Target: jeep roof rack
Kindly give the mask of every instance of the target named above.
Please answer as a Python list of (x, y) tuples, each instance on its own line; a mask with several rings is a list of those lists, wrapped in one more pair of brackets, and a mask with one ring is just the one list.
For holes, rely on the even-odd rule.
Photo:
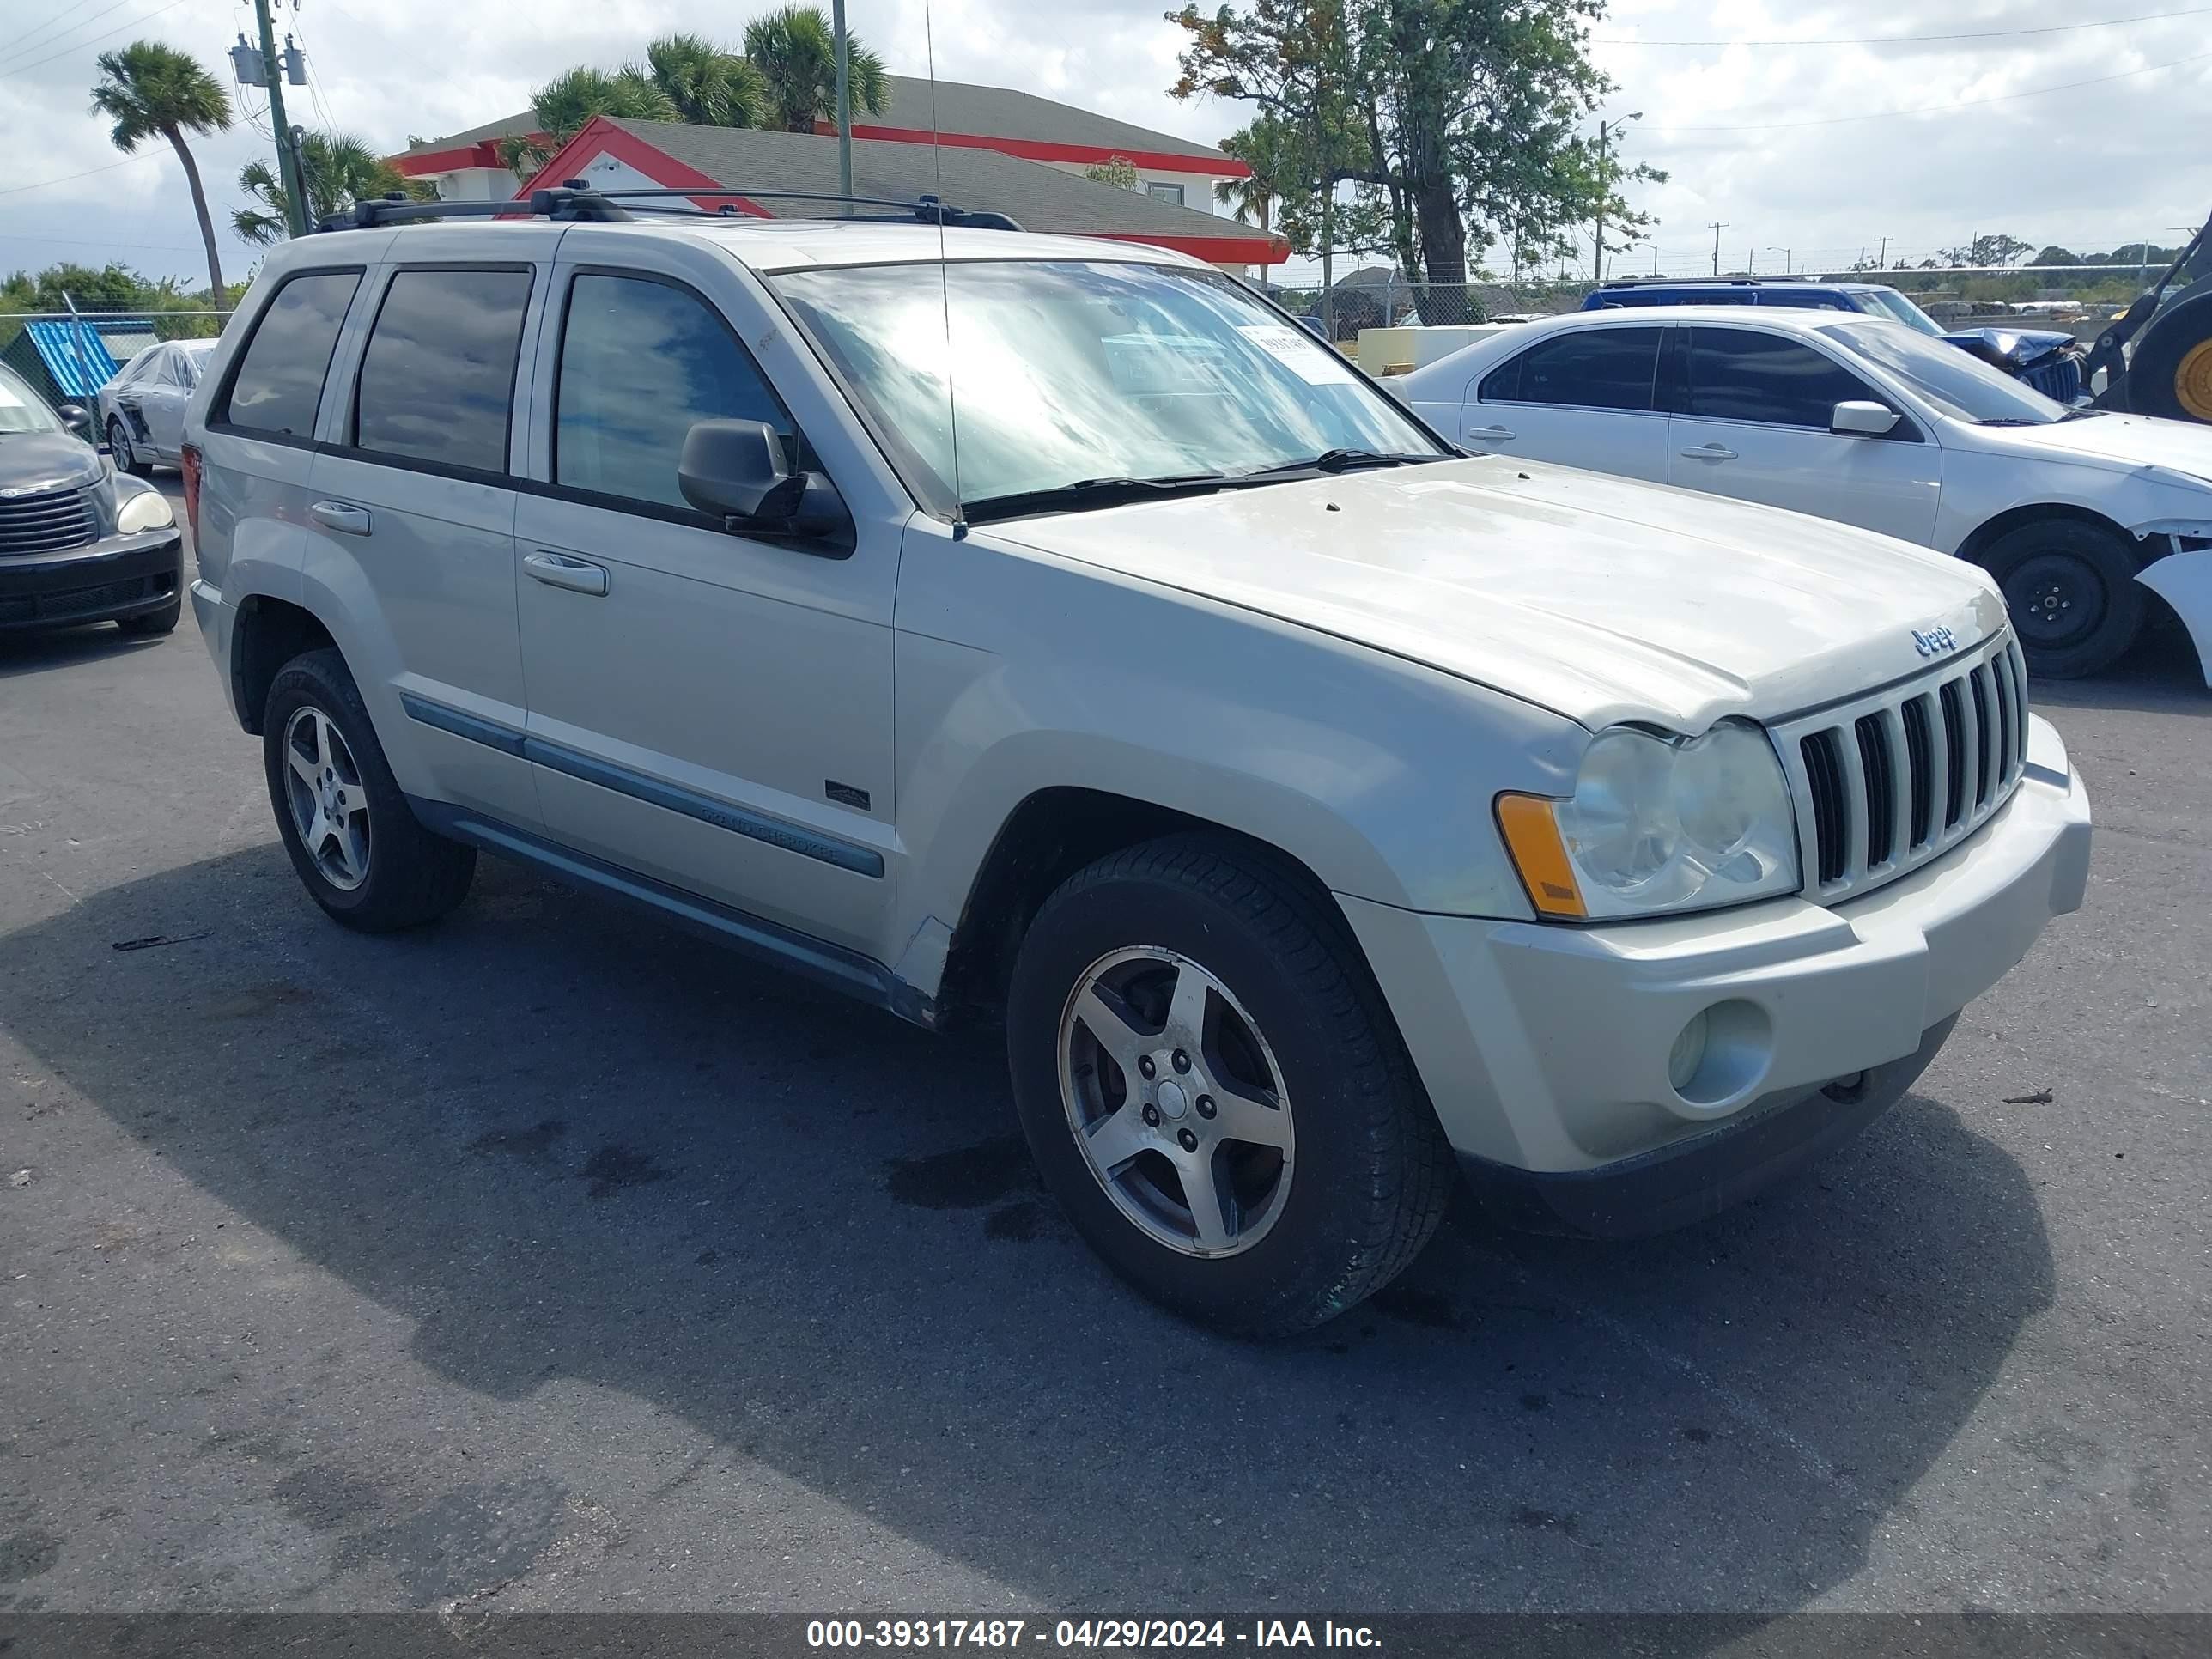
[(1018, 232), (1024, 228), (1006, 214), (958, 208), (930, 194), (911, 200), (829, 193), (754, 190), (742, 186), (599, 190), (577, 179), (557, 186), (533, 189), (527, 197), (500, 201), (422, 201), (398, 193), (357, 201), (349, 210), (328, 216), (319, 228), (331, 231), (456, 217), (544, 217), (559, 222), (625, 222), (642, 212), (687, 216), (732, 218), (741, 216), (732, 205), (712, 210), (696, 205), (695, 198), (706, 197), (742, 198), (748, 200), (828, 203), (894, 210), (850, 216), (866, 222), (908, 222)]

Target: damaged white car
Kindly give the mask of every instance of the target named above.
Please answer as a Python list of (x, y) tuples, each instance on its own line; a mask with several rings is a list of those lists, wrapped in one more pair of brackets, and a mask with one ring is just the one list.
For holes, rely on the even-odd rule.
[(2164, 419), (2065, 407), (1941, 341), (1873, 317), (1741, 307), (1678, 307), (1571, 313), (1482, 342), (1413, 372), (1394, 388), (1439, 429), (1470, 447), (1576, 465), (1784, 507), (1861, 526), (1976, 562), (1998, 578), (2033, 672), (2056, 678), (2096, 674), (2132, 647), (2153, 611), (2147, 588), (2179, 616), (2212, 682), (2212, 428)]

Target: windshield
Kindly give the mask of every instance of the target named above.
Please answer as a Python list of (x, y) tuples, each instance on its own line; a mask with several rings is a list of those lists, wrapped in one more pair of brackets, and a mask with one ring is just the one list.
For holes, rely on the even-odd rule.
[(2048, 424), (2067, 417), (2065, 407), (1958, 348), (1915, 334), (1898, 325), (1872, 321), (1825, 325), (1820, 331), (1897, 377), (1943, 413), (1957, 420), (1978, 424)]
[(1865, 298), (1880, 308), (1881, 313), (1924, 335), (1941, 337), (1944, 331), (1936, 322), (1902, 293), (1889, 288), (1875, 288), (1861, 291)]
[(1395, 404), (1352, 374), (1341, 356), (1216, 272), (1121, 263), (1011, 261), (788, 270), (769, 279), (892, 443), (919, 494), (943, 511), (1103, 479), (1176, 479), (1254, 473), (1343, 450), (1436, 460), (1449, 453)]
[(52, 433), (62, 429), (60, 424), (33, 390), (11, 371), (0, 367), (0, 434)]

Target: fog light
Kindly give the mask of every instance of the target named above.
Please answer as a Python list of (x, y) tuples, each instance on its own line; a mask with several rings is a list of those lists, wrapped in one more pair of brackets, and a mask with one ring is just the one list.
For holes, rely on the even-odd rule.
[(1707, 1012), (1700, 1011), (1686, 1023), (1674, 1041), (1668, 1061), (1668, 1074), (1670, 1084), (1678, 1093), (1686, 1090), (1703, 1062), (1706, 1053), (1710, 1024)]

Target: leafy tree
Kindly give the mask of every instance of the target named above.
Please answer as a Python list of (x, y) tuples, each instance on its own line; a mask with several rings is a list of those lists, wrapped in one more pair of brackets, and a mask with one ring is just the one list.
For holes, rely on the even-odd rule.
[[(342, 134), (307, 133), (301, 139), (299, 161), (307, 196), (308, 223), (319, 225), (328, 216), (347, 211), (356, 201), (401, 192), (425, 199), (430, 193), (428, 186), (410, 181), (357, 138)], [(269, 164), (257, 159), (240, 173), (239, 186), (258, 206), (238, 209), (233, 215), (234, 229), (245, 241), (263, 246), (286, 241), (289, 235), (289, 201), (282, 184)]]
[[(818, 7), (788, 4), (748, 24), (744, 35), (744, 53), (766, 82), (768, 111), (772, 124), (791, 132), (813, 132), (817, 120), (835, 117), (836, 57), (833, 25)], [(887, 73), (882, 58), (848, 32), (848, 98), (854, 109), (880, 114), (888, 106)]]
[(1116, 155), (1109, 157), (1108, 161), (1085, 167), (1084, 176), (1094, 181), (1110, 185), (1117, 188), (1133, 191), (1140, 188), (1142, 181), (1133, 164), (1128, 158)]
[(158, 136), (169, 142), (184, 170), (204, 242), (211, 294), (219, 304), (225, 291), (214, 228), (197, 164), (184, 136), (187, 133), (204, 135), (227, 130), (231, 125), (231, 108), (225, 88), (190, 54), (161, 43), (141, 40), (120, 50), (100, 53), (96, 61), (101, 78), (91, 90), (93, 109), (114, 121), (110, 137), (119, 150), (132, 154), (149, 138)]
[(1425, 321), (1455, 320), (1467, 314), (1470, 254), (1508, 242), (1516, 269), (1571, 253), (1579, 228), (1603, 211), (1616, 251), (1641, 237), (1653, 222), (1626, 202), (1625, 185), (1665, 177), (1600, 149), (1585, 121), (1613, 84), (1588, 61), (1585, 24), (1603, 13), (1602, 0), (1250, 0), (1205, 15), (1194, 3), (1169, 16), (1188, 33), (1172, 96), (1204, 93), (1251, 101), (1285, 126), (1301, 151), (1291, 170), (1334, 229), (1335, 186), (1354, 186), (1353, 211), (1376, 214), (1401, 269), (1423, 279), (1419, 304)]
[(769, 89), (757, 67), (744, 56), (724, 50), (697, 34), (674, 33), (653, 41), (646, 50), (650, 80), (673, 102), (682, 120), (691, 125), (733, 127), (759, 126), (769, 105)]
[(1233, 216), (1239, 222), (1255, 222), (1263, 230), (1269, 228), (1273, 201), (1284, 192), (1282, 180), (1285, 171), (1285, 137), (1273, 117), (1262, 114), (1243, 129), (1223, 140), (1219, 149), (1252, 168), (1249, 177), (1218, 180), (1213, 187), (1216, 203), (1232, 207)]
[(2036, 253), (2031, 263), (2039, 265), (2071, 265), (2084, 263), (2072, 252), (2060, 245), (2047, 245)]
[(1977, 235), (1969, 245), (1938, 251), (1943, 263), (1956, 265), (1995, 266), (2009, 264), (2033, 250), (2033, 244), (2007, 234), (1990, 234)]

